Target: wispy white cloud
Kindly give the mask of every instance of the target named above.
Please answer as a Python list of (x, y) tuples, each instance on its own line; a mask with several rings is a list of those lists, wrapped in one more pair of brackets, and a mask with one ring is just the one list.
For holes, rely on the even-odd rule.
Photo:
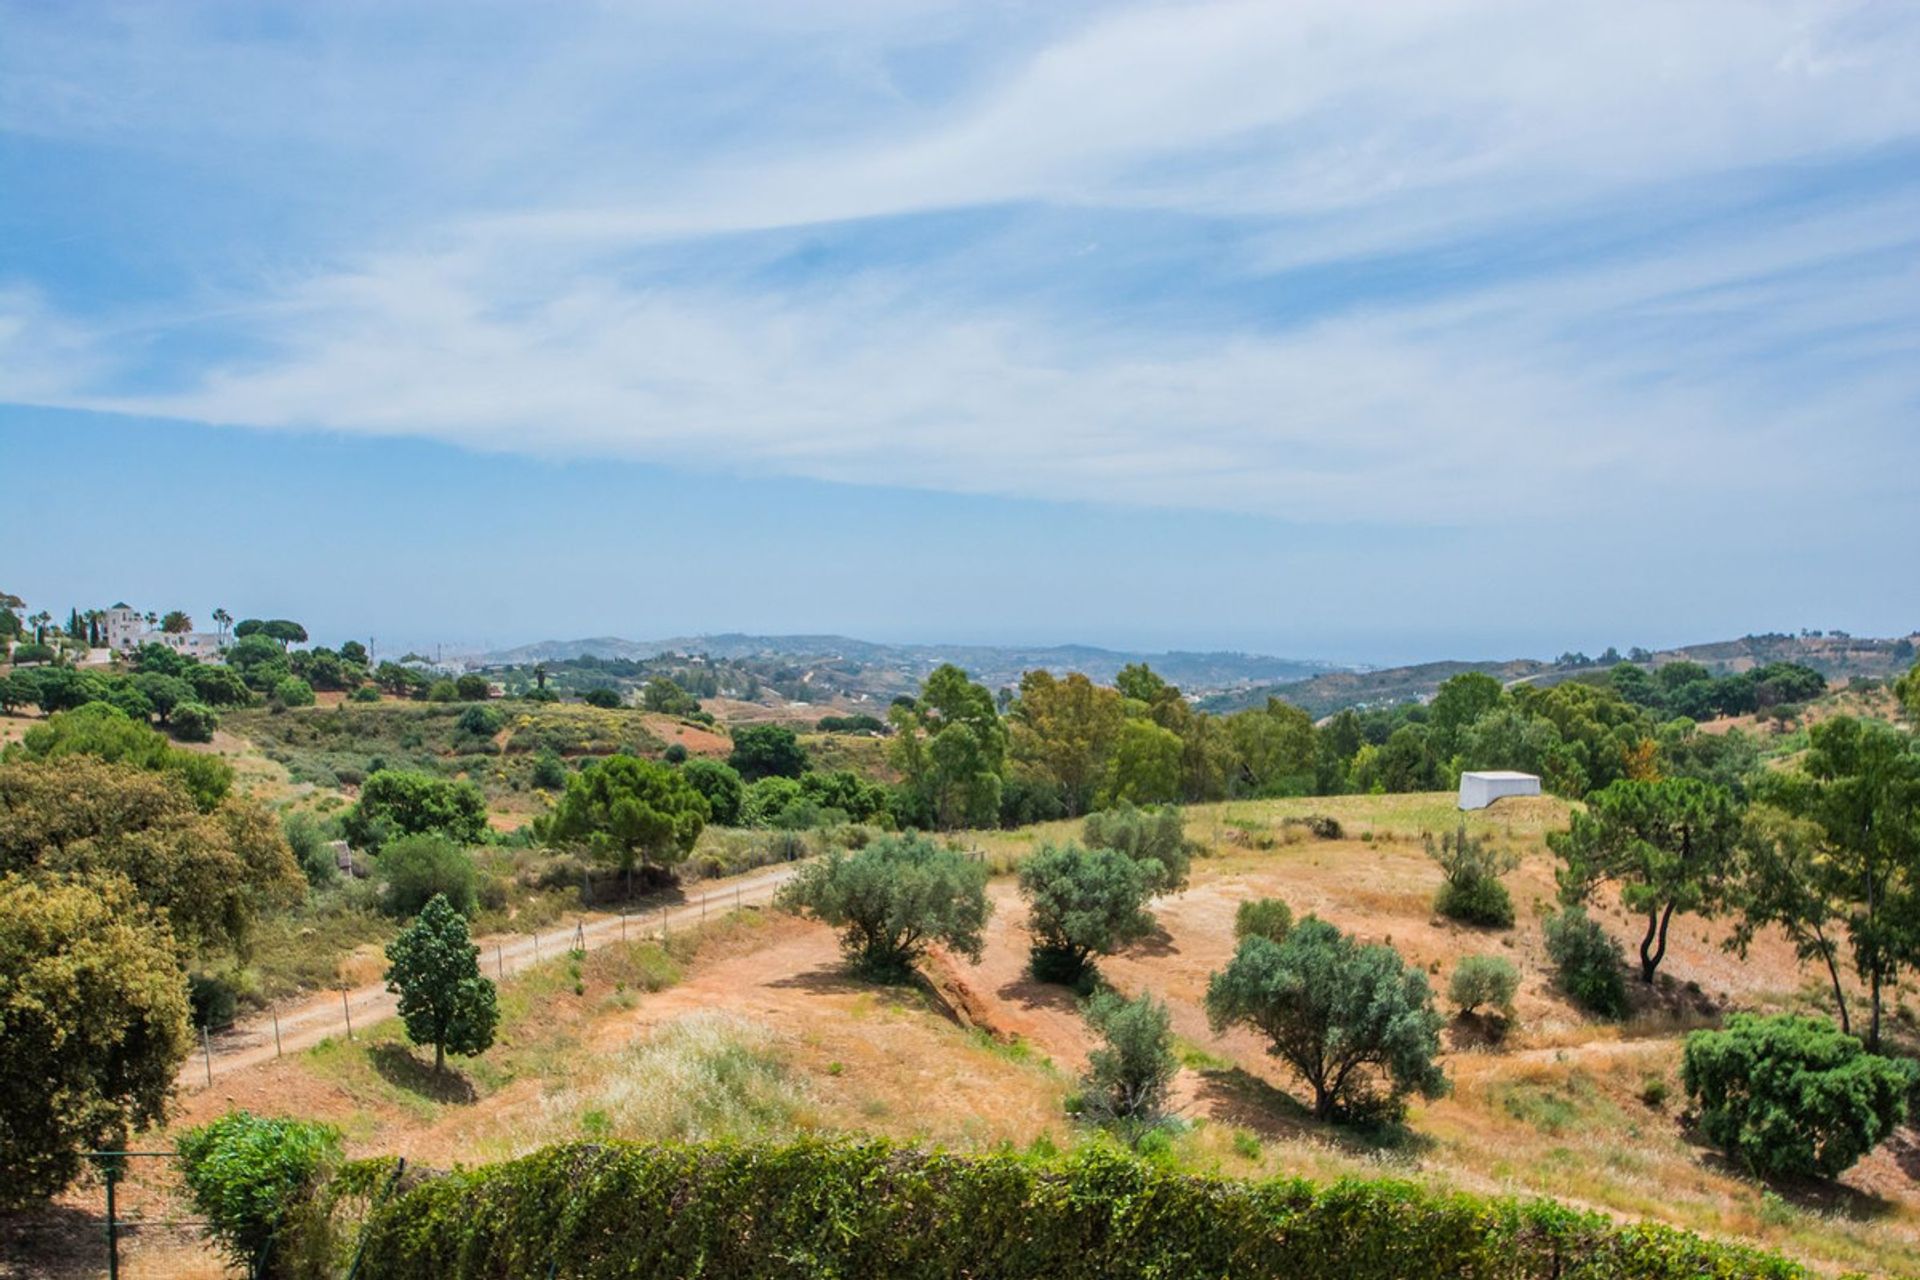
[[(1482, 257), (1566, 221), (1614, 216), (1734, 179), (1911, 146), (1920, 134), (1920, 20), (1891, 7), (1774, 3), (1526, 4), (1467, 0), (1364, 8), (1329, 3), (1160, 5), (1054, 18), (1040, 46), (945, 8), (850, 7), (803, 31), (739, 29), (792, 11), (740, 9), (717, 34), (689, 10), (606, 11), (579, 32), (537, 46), (519, 83), (499, 74), (512, 60), (427, 38), (375, 66), (308, 39), (286, 47), (165, 26), (159, 47), (200, 51), (189, 66), (241, 68), (267, 104), (254, 122), (214, 122), (224, 91), (161, 109), (170, 148), (213, 132), (312, 133), (262, 75), (306, 81), (330, 67), (351, 85), (318, 146), (365, 147), (426, 168), (410, 217), (365, 246), (304, 267), (296, 245), (269, 279), (220, 282), (229, 342), (168, 391), (108, 389), (114, 345), (36, 304), (0, 302), (0, 396), (250, 426), (422, 435), (487, 449), (608, 457), (958, 491), (1245, 510), (1301, 518), (1482, 522), (1605, 515), (1620, 501), (1699, 501), (1703, 475), (1724, 495), (1844, 490), (1849, 448), (1908, 447), (1898, 425), (1920, 395), (1919, 189), (1894, 182), (1843, 205), (1723, 197), (1698, 224), (1611, 249), (1598, 265), (1488, 271), (1338, 306), (1295, 306), (1287, 270), (1474, 244)], [(824, 227), (858, 245), (856, 222), (987, 206), (1044, 206), (1071, 220), (1154, 210), (1241, 246), (1239, 290), (1266, 300), (1272, 319), (1173, 324), (1117, 286), (1105, 306), (929, 290), (927, 260), (898, 254), (799, 279), (692, 268), (771, 228)], [(0, 125), (71, 138), (142, 138), (140, 112), (107, 84), (63, 76), (59, 58), (0, 98)], [(762, 78), (730, 99), (675, 59), (700, 57), (699, 30), (726, 37), (712, 62), (756, 67)], [(800, 43), (800, 125), (772, 116), (771, 46)], [(922, 91), (910, 67), (932, 30), (953, 37), (943, 92)], [(87, 47), (71, 65), (154, 83), (135, 53)], [(942, 244), (942, 275), (965, 274), (999, 249)], [(1047, 275), (1055, 262), (992, 258), (1000, 276)], [(60, 333), (23, 362), (4, 338), (13, 333)], [(675, 112), (684, 102), (697, 143), (675, 142)], [(352, 131), (387, 119), (397, 127), (357, 145)], [(165, 307), (131, 308), (164, 332)], [(463, 66), (483, 92), (457, 92)]]

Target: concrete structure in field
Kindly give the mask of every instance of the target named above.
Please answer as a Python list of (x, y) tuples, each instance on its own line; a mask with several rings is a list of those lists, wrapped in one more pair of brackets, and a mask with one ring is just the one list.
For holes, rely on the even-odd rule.
[(1535, 775), (1512, 771), (1478, 771), (1463, 773), (1460, 778), (1458, 804), (1459, 810), (1474, 810), (1486, 808), (1502, 797), (1511, 796), (1537, 796), (1541, 794), (1540, 779)]

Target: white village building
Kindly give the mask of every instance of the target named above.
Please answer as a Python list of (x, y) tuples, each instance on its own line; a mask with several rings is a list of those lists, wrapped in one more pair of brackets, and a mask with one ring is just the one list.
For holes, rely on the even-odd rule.
[(1508, 796), (1538, 796), (1542, 793), (1539, 776), (1513, 771), (1475, 771), (1462, 773), (1460, 780), (1457, 807), (1461, 810), (1474, 810), (1486, 808), (1500, 798)]
[(147, 643), (159, 644), (193, 658), (212, 661), (220, 658), (228, 642), (227, 637), (219, 633), (192, 631), (177, 633), (165, 632), (147, 622), (147, 616), (123, 603), (118, 603), (104, 613), (106, 647), (116, 653), (129, 655)]

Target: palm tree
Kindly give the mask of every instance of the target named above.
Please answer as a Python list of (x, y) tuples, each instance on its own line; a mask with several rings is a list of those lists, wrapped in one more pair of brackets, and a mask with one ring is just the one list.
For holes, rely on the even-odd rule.
[(86, 627), (88, 647), (98, 647), (101, 643), (101, 625), (105, 616), (105, 611), (98, 608), (90, 608), (83, 616)]
[(156, 625), (159, 620), (159, 615), (153, 611), (148, 611), (144, 616), (146, 623), (150, 628)]
[(217, 607), (212, 613), (212, 618), (216, 623), (222, 637), (224, 637), (227, 629), (233, 622), (231, 614), (222, 607)]
[(45, 643), (46, 628), (51, 621), (51, 614), (43, 609), (30, 617), (29, 622), (34, 627), (36, 643)]

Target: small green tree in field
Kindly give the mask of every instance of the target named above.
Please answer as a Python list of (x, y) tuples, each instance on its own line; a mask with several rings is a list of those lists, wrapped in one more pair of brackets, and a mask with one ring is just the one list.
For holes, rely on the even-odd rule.
[(547, 840), (583, 844), (593, 857), (610, 864), (630, 879), (635, 865), (673, 868), (690, 854), (709, 816), (708, 803), (679, 770), (659, 762), (619, 754), (592, 764), (569, 778), (564, 792), (544, 828)]
[(1687, 1038), (1683, 1060), (1683, 1085), (1698, 1104), (1702, 1130), (1714, 1142), (1758, 1174), (1832, 1178), (1845, 1171), (1906, 1120), (1908, 1095), (1920, 1080), (1920, 1063), (1867, 1053), (1860, 1042), (1823, 1019), (1788, 1015), (1734, 1014), (1722, 1031), (1696, 1031)]
[(404, 918), (419, 914), (436, 897), (444, 898), (461, 916), (471, 917), (478, 902), (478, 874), (470, 856), (462, 847), (435, 831), (397, 838), (385, 844), (377, 860), (377, 876), (386, 889), (384, 908), (390, 914)]
[(1060, 846), (1047, 844), (1025, 860), (1019, 869), (1019, 889), (1029, 904), (1029, 927), (1033, 936), (1030, 967), (1039, 980), (1075, 984), (1085, 979), (1096, 956), (1109, 954), (1151, 932), (1155, 921), (1145, 906), (1158, 873), (1158, 864), (1150, 859), (1140, 862), (1112, 849), (1086, 850), (1075, 844)]
[(1499, 878), (1518, 864), (1515, 855), (1492, 848), (1487, 840), (1470, 835), (1463, 821), (1454, 834), (1443, 834), (1437, 844), (1430, 833), (1424, 837), (1427, 855), (1440, 865), (1445, 878), (1435, 900), (1435, 910), (1444, 916), (1470, 924), (1499, 928), (1510, 928), (1515, 920), (1511, 896)]
[(1594, 1015), (1612, 1018), (1624, 1014), (1628, 1005), (1622, 973), (1626, 959), (1618, 943), (1581, 908), (1573, 906), (1548, 918), (1545, 927), (1546, 950), (1557, 968), (1561, 987), (1575, 1003)]
[(276, 1250), (288, 1225), (289, 1214), (340, 1158), (340, 1133), (329, 1125), (289, 1118), (256, 1116), (246, 1111), (234, 1111), (209, 1124), (185, 1132), (176, 1143), (182, 1173), (195, 1210), (208, 1222), (207, 1230), (250, 1275), (273, 1275)]
[(904, 981), (925, 949), (936, 942), (977, 962), (983, 948), (982, 931), (991, 909), (985, 890), (987, 868), (922, 836), (886, 836), (851, 854), (835, 851), (803, 868), (780, 892), (778, 903), (785, 909), (808, 914), (842, 931), (842, 948), (857, 971), (883, 981)]
[(1083, 835), (1088, 848), (1117, 850), (1141, 864), (1156, 864), (1150, 879), (1151, 896), (1177, 892), (1187, 886), (1191, 857), (1184, 835), (1184, 821), (1178, 808), (1171, 806), (1141, 808), (1122, 800), (1117, 806), (1088, 815), (1083, 826)]
[(1280, 944), (1259, 936), (1244, 937), (1227, 969), (1212, 975), (1206, 997), (1207, 1016), (1216, 1033), (1234, 1025), (1245, 1025), (1268, 1040), (1268, 1052), (1291, 1064), (1313, 1090), (1313, 1112), (1320, 1120), (1396, 1115), (1410, 1093), (1434, 1098), (1445, 1093), (1449, 1085), (1438, 1062), (1440, 1017), (1435, 1011), (1424, 972), (1408, 968), (1391, 946), (1360, 944), (1331, 924), (1310, 915), (1295, 925)]
[(608, 687), (596, 687), (585, 691), (582, 696), (583, 701), (588, 705), (603, 709), (616, 709), (623, 705), (622, 697), (618, 690)]
[(1168, 1007), (1147, 993), (1131, 1001), (1111, 991), (1100, 991), (1090, 999), (1083, 1010), (1089, 1024), (1101, 1038), (1102, 1046), (1090, 1052), (1088, 1069), (1082, 1080), (1082, 1115), (1096, 1123), (1141, 1127), (1157, 1123), (1165, 1114), (1168, 1088), (1180, 1065), (1173, 1051)]
[(1460, 960), (1450, 981), (1449, 996), (1462, 1014), (1471, 1015), (1483, 1007), (1489, 1007), (1510, 1018), (1513, 1010), (1513, 999), (1518, 987), (1519, 975), (1514, 965), (1503, 957), (1491, 955), (1469, 955)]
[(1233, 933), (1237, 942), (1251, 936), (1263, 937), (1275, 943), (1283, 942), (1293, 926), (1292, 910), (1284, 900), (1274, 898), (1244, 900), (1237, 906)]
[(491, 1046), (498, 1020), (495, 985), (478, 970), (478, 948), (471, 944), (466, 919), (439, 895), (425, 905), (416, 920), (386, 948), (388, 990), (399, 996), (399, 1013), (410, 1041), (434, 1046), (436, 1072), (442, 1071), (446, 1052), (475, 1057)]

